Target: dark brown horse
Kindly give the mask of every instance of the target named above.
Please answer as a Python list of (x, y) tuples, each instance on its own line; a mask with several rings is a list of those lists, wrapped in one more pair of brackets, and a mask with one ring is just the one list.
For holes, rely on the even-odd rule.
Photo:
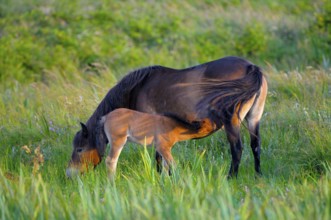
[[(155, 114), (171, 113), (190, 122), (199, 120), (208, 117), (216, 126), (215, 131), (224, 127), (231, 149), (232, 161), (229, 173), (230, 178), (237, 175), (242, 152), (242, 144), (240, 136), (240, 126), (243, 120), (246, 119), (251, 139), (251, 146), (255, 161), (255, 171), (261, 175), (260, 162), (260, 144), (259, 123), (262, 115), (267, 94), (267, 82), (259, 68), (246, 60), (236, 57), (226, 57), (221, 59), (185, 69), (178, 70), (160, 66), (153, 66), (139, 69), (128, 74), (109, 91), (85, 125), (81, 123), (82, 129), (76, 133), (73, 143), (73, 152), (66, 175), (71, 176), (73, 170), (84, 171), (90, 162), (95, 166), (101, 161), (104, 155), (107, 139), (103, 129), (99, 124), (101, 117), (118, 108), (127, 108), (143, 112)], [(157, 153), (155, 158), (159, 159), (162, 156)]]

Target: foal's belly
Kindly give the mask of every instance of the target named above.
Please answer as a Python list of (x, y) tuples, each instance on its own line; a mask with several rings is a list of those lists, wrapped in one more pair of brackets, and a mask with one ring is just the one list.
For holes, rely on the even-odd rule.
[(154, 143), (154, 139), (156, 139), (152, 136), (148, 137), (146, 136), (136, 137), (132, 136), (128, 136), (128, 141), (135, 143), (140, 144), (144, 146), (149, 146), (153, 144)]

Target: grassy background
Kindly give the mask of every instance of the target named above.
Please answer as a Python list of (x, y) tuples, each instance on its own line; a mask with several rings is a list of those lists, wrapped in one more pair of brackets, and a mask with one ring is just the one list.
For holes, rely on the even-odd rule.
[[(2, 0), (0, 6), (0, 219), (78, 219), (249, 219), (331, 219), (331, 22), (331, 5), (327, 0), (309, 1), (285, 1), (281, 0), (227, 1), (124, 1)], [(153, 152), (132, 144), (125, 148), (120, 158), (116, 183), (108, 183), (103, 163), (96, 170), (74, 180), (65, 179), (65, 171), (71, 152), (71, 144), (74, 133), (79, 129), (78, 121), (86, 121), (111, 86), (126, 73), (135, 68), (155, 64), (178, 68), (182, 68), (219, 58), (228, 55), (235, 55), (244, 57), (263, 67), (268, 79), (270, 89), (261, 128), (262, 142), (262, 169), (265, 177), (258, 179), (254, 178), (253, 158), (250, 151), (248, 133), (243, 127), (244, 152), (238, 179), (230, 181), (225, 180), (230, 160), (228, 145), (224, 133), (219, 132), (205, 139), (185, 142), (176, 145), (172, 152), (179, 166), (172, 178), (157, 174), (154, 168)], [(28, 153), (21, 148), (25, 145), (33, 151)], [(39, 147), (40, 153), (34, 152)]]

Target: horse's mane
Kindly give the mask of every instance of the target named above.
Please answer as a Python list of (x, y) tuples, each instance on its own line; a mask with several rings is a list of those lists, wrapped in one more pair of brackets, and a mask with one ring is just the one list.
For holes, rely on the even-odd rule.
[(145, 79), (149, 77), (151, 74), (156, 72), (165, 67), (161, 66), (148, 66), (150, 67), (145, 67), (131, 72), (123, 77), (114, 87), (110, 89), (93, 114), (90, 118), (87, 123), (88, 124), (92, 123), (94, 125), (97, 120), (104, 115), (117, 108), (124, 107), (130, 107), (136, 102), (132, 102), (132, 92), (139, 87), (144, 84)]
[[(134, 91), (138, 90), (151, 75), (164, 70), (168, 68), (160, 66), (150, 66), (139, 69), (133, 71), (124, 76), (114, 87), (110, 89), (106, 95), (100, 103), (92, 115), (88, 120), (86, 124), (89, 132), (89, 142), (90, 146), (97, 148), (100, 155), (103, 155), (104, 151), (104, 146), (99, 145), (105, 145), (107, 139), (102, 129), (98, 124), (101, 118), (101, 117), (114, 110), (121, 107), (130, 108), (135, 108), (136, 102), (136, 96)], [(98, 143), (101, 138), (105, 140), (105, 144)]]
[(190, 122), (179, 116), (173, 113), (172, 113), (166, 112), (168, 113), (163, 113), (162, 115), (172, 119), (174, 120), (182, 126), (192, 131), (197, 131), (201, 129), (201, 122), (199, 121), (194, 121)]

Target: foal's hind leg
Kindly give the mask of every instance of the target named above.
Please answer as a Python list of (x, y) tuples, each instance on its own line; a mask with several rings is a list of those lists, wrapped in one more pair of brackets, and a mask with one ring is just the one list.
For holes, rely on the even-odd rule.
[(155, 153), (156, 164), (157, 172), (160, 173), (161, 173), (162, 169), (162, 156), (157, 150)]
[[(163, 157), (163, 166), (171, 176), (171, 170), (174, 166), (174, 161), (171, 153), (171, 149), (173, 145), (168, 143), (167, 144), (163, 143), (162, 144), (158, 144), (156, 147), (156, 152), (157, 150), (158, 154), (160, 157), (161, 161)], [(162, 171), (162, 166), (158, 167), (159, 170), (157, 171)]]
[(170, 150), (169, 150), (162, 152), (163, 160), (163, 166), (170, 176), (171, 174), (172, 176), (172, 169), (174, 169), (175, 164), (171, 153)]

